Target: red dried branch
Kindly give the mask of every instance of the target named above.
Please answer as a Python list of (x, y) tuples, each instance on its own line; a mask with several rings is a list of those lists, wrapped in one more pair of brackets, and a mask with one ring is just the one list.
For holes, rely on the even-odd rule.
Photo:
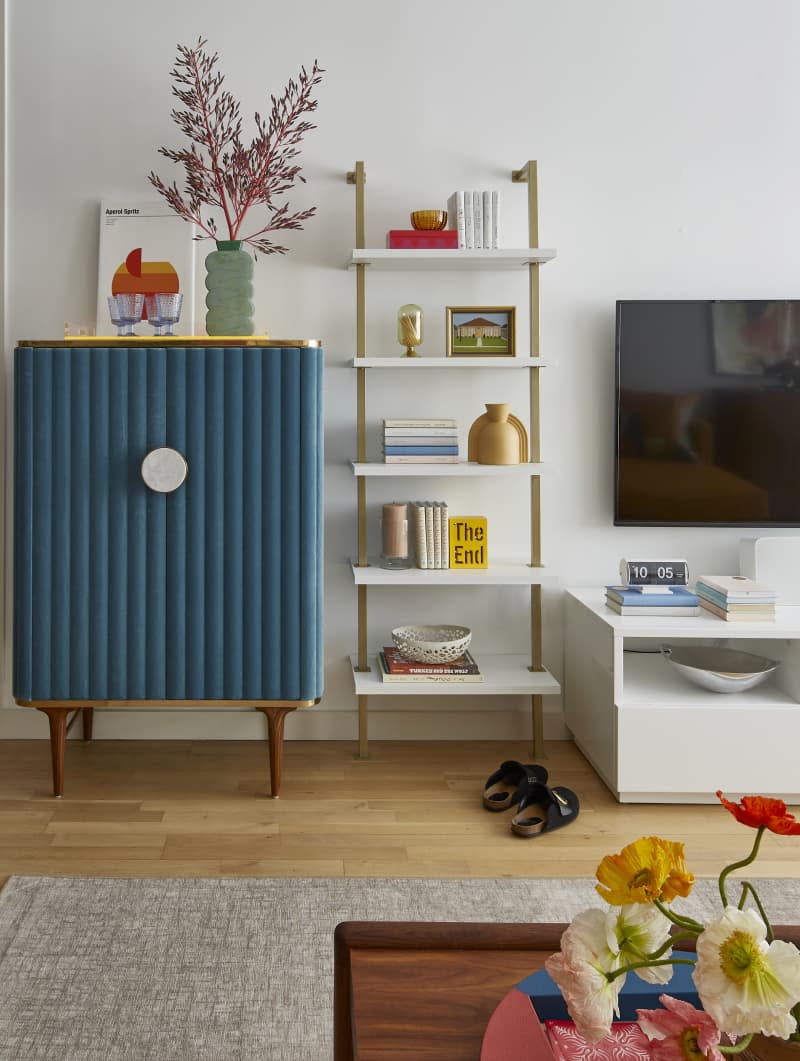
[[(275, 200), (289, 191), (296, 181), (304, 182), (300, 166), (292, 162), (300, 154), (300, 144), (305, 133), (316, 127), (302, 117), (316, 109), (317, 103), (311, 94), (325, 73), (315, 60), (310, 75), (302, 67), (297, 82), (290, 79), (280, 98), (271, 95), (271, 109), (268, 123), (255, 113), (257, 134), (248, 147), (242, 143), (239, 104), (223, 87), (223, 75), (214, 71), (219, 55), (205, 52), (206, 41), (200, 38), (193, 49), (179, 44), (175, 65), (170, 75), (174, 81), (172, 91), (184, 108), (172, 110), (172, 118), (191, 144), (183, 149), (159, 148), (159, 154), (184, 167), (185, 186), (182, 192), (175, 181), (168, 186), (152, 171), (147, 179), (177, 214), (196, 225), (207, 237), (217, 238), (217, 225), (213, 215), (204, 214), (203, 207), (219, 210), (224, 216), (229, 239), (248, 243), (263, 253), (283, 253), (288, 249), (272, 243), (264, 234), (280, 229), (299, 229), (316, 211), (315, 207), (289, 214), (288, 202), (277, 206)], [(245, 237), (239, 233), (250, 208), (261, 205), (269, 210), (268, 222)]]

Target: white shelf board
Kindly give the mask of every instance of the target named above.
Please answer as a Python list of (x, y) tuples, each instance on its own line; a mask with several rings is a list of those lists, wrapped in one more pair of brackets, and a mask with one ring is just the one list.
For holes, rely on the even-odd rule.
[(440, 696), (445, 695), (495, 695), (532, 694), (553, 695), (560, 693), (560, 685), (548, 671), (535, 672), (527, 670), (531, 660), (523, 654), (479, 655), (475, 659), (484, 677), (484, 682), (445, 682), (441, 681), (409, 682), (383, 682), (374, 653), (369, 660), (370, 672), (356, 671), (357, 657), (350, 657), (356, 695)]
[(532, 263), (544, 263), (553, 259), (557, 255), (554, 249), (535, 248), (480, 250), (454, 249), (449, 250), (360, 248), (353, 250), (346, 267), (352, 268), (360, 264), (383, 270), (507, 270), (526, 266)]
[(407, 357), (401, 354), (389, 354), (385, 355), (350, 359), (348, 363), (353, 368), (421, 370), (455, 370), (467, 368), (479, 369), (502, 369), (507, 370), (540, 368), (547, 367), (549, 363), (539, 358), (496, 356), (457, 356)]
[(360, 567), (352, 560), (350, 564), (356, 585), (412, 585), (418, 587), (432, 585), (528, 585), (541, 584), (555, 580), (558, 576), (542, 567), (530, 567), (523, 559), (494, 562), (487, 569), (458, 570), (452, 569), (425, 570), (414, 567), (400, 570), (384, 569), (376, 565)]
[(447, 463), (406, 463), (396, 464), (380, 462), (364, 462), (350, 461), (355, 476), (402, 477), (503, 477), (528, 477), (542, 474), (543, 465), (539, 463), (526, 462), (515, 465), (483, 465), (476, 462), (463, 461)]
[(798, 703), (769, 679), (757, 688), (733, 694), (717, 693), (695, 685), (682, 676), (659, 652), (652, 653), (626, 652), (624, 660), (623, 692), (617, 703), (621, 709), (650, 709), (656, 707), (683, 708), (695, 711), (701, 708), (717, 708), (724, 711), (782, 707), (800, 710)]
[(613, 631), (615, 637), (649, 637), (667, 639), (689, 637), (718, 638), (800, 638), (800, 606), (776, 606), (776, 618), (772, 621), (728, 622), (702, 609), (698, 616), (667, 617), (662, 614), (642, 617), (618, 615), (605, 605), (605, 588), (570, 588), (566, 591), (599, 616)]

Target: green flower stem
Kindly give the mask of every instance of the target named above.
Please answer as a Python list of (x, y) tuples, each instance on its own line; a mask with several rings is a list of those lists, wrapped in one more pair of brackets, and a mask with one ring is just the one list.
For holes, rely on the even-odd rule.
[(731, 1045), (719, 1045), (717, 1048), (721, 1053), (733, 1055), (742, 1053), (750, 1044), (754, 1035), (750, 1033), (739, 1038), (735, 1044)]
[(748, 894), (752, 896), (754, 902), (767, 929), (767, 942), (770, 943), (774, 941), (774, 934), (769, 920), (759, 896), (754, 886), (748, 881), (743, 881), (741, 896), (738, 906), (740, 910), (744, 908), (745, 901)]
[(662, 900), (654, 899), (654, 904), (669, 921), (695, 935), (699, 935), (704, 929), (703, 925), (691, 918), (679, 915), (672, 911)]
[(756, 834), (750, 855), (741, 861), (735, 862), (723, 868), (719, 876), (719, 889), (723, 907), (729, 906), (725, 885), (726, 880), (728, 876), (733, 870), (745, 867), (753, 863), (758, 854), (760, 843), (766, 827), (762, 825), (757, 828)]
[(697, 934), (693, 932), (679, 932), (669, 937), (657, 950), (650, 953), (642, 954), (642, 958), (648, 960), (654, 960), (659, 958), (665, 953), (677, 944), (684, 940), (695, 939)]
[(663, 959), (636, 962), (627, 964), (617, 969), (606, 973), (606, 978), (609, 983), (620, 976), (640, 968), (649, 968), (658, 966), (680, 964), (694, 965), (695, 963), (693, 959), (673, 958)]

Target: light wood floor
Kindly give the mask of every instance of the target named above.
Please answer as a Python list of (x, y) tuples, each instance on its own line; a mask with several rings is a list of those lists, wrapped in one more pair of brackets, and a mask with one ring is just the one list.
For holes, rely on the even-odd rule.
[[(68, 742), (64, 799), (52, 799), (48, 743), (40, 741), (0, 741), (0, 882), (12, 874), (115, 876), (362, 876), (479, 877), (592, 876), (600, 859), (640, 836), (654, 834), (685, 842), (688, 867), (699, 876), (715, 876), (721, 866), (749, 852), (753, 832), (737, 823), (719, 804), (700, 806), (618, 804), (571, 742), (550, 742), (546, 762), (553, 783), (573, 788), (581, 800), (581, 816), (569, 827), (531, 839), (517, 838), (509, 829), (510, 812), (485, 812), (480, 798), (487, 775), (505, 758), (529, 759), (525, 744), (480, 742), (373, 742), (370, 760), (358, 761), (354, 742), (286, 742), (281, 800), (267, 799), (266, 744), (255, 742), (116, 741)], [(766, 835), (753, 876), (800, 877), (800, 838)]]

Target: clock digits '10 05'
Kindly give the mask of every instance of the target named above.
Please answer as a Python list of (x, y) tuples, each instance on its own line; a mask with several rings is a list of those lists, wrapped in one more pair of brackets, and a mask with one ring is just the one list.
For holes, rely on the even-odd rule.
[(620, 576), (624, 585), (629, 586), (664, 585), (688, 585), (688, 563), (684, 560), (651, 559), (647, 560), (629, 560), (623, 559), (620, 563)]

